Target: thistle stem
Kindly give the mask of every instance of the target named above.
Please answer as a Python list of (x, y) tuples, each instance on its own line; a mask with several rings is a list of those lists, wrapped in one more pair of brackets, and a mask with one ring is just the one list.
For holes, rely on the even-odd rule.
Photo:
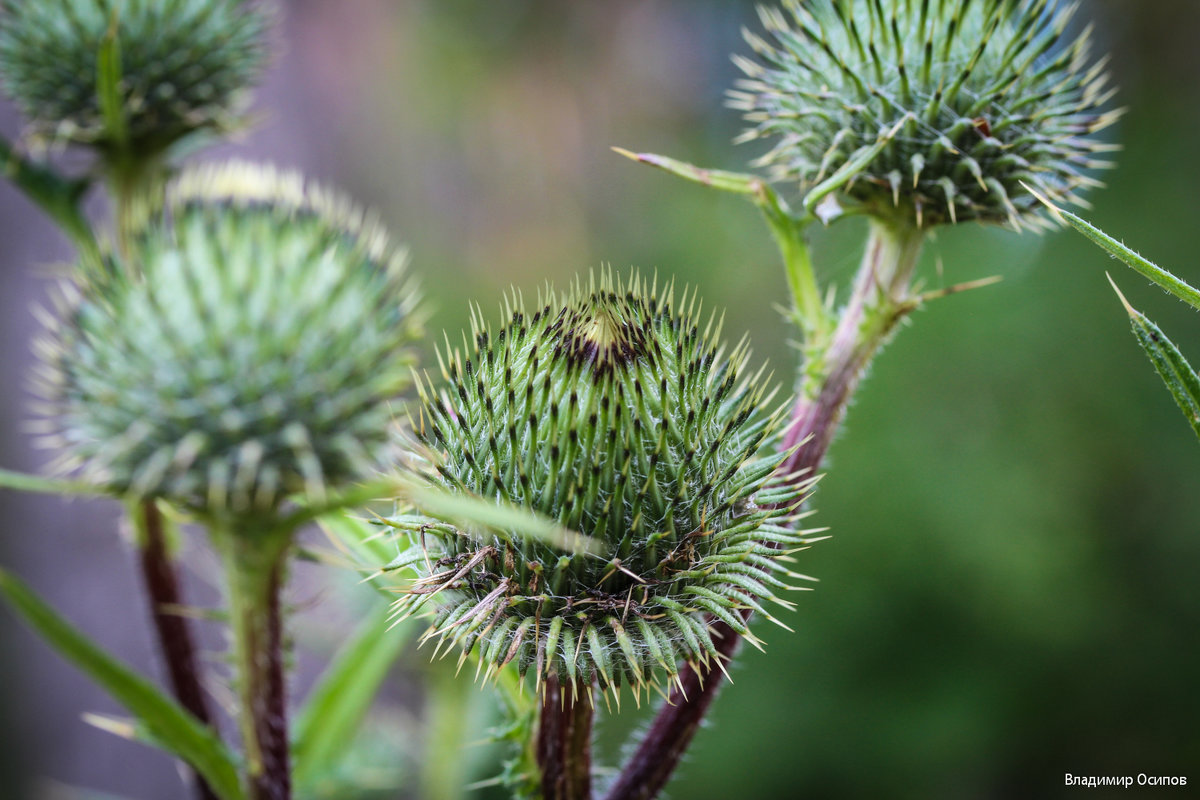
[[(820, 467), (852, 396), (875, 354), (887, 342), (899, 322), (915, 306), (911, 293), (911, 281), (923, 239), (921, 230), (894, 227), (872, 220), (864, 257), (849, 299), (839, 315), (838, 323), (793, 408), (792, 421), (781, 447), (795, 450), (780, 468), (780, 475), (802, 472), (795, 480), (803, 480)], [(720, 669), (699, 673), (689, 665), (680, 670), (680, 679), (606, 796), (606, 800), (651, 800), (665, 787), (722, 686), (724, 674)], [(740, 647), (740, 636), (725, 624), (710, 620), (720, 656), (731, 660)], [(748, 620), (751, 612), (745, 610), (742, 617)]]
[[(199, 662), (189, 621), (175, 610), (183, 605), (182, 593), (175, 566), (168, 551), (162, 515), (154, 500), (146, 500), (129, 510), (137, 525), (140, 568), (150, 603), (150, 609), (160, 651), (165, 664), (172, 689), (181, 706), (206, 726), (212, 727), (212, 716), (200, 678)], [(196, 793), (200, 800), (216, 800), (216, 795), (206, 781), (193, 771)]]
[(590, 695), (590, 687), (578, 693), (560, 683), (556, 674), (547, 678), (542, 699), (537, 732), (536, 754), (542, 777), (542, 800), (588, 800), (592, 797), (591, 786), (591, 736), (594, 711)]
[(851, 293), (828, 345), (820, 355), (820, 367), (815, 379), (809, 378), (802, 387), (792, 413), (790, 426), (782, 444), (784, 450), (797, 449), (781, 467), (781, 474), (793, 474), (803, 469), (809, 476), (819, 468), (838, 429), (850, 400), (873, 358), (890, 337), (896, 326), (913, 307), (911, 279), (921, 248), (923, 236), (920, 230), (894, 227), (872, 220), (864, 257)]
[(213, 540), (223, 559), (228, 583), (230, 616), (239, 700), (239, 719), (246, 765), (247, 800), (288, 800), (291, 796), (288, 734), (280, 604), (280, 596), (290, 535), (277, 532), (267, 533), (232, 528), (219, 529), (214, 526)]

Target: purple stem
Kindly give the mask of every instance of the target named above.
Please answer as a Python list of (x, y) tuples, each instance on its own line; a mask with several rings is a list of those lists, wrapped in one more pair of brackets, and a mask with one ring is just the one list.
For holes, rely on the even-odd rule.
[[(151, 613), (160, 651), (166, 667), (173, 692), (180, 705), (204, 725), (212, 727), (212, 717), (200, 677), (199, 663), (189, 621), (176, 610), (183, 605), (181, 588), (175, 566), (167, 550), (161, 513), (153, 500), (146, 500), (133, 513), (141, 513), (144, 539), (140, 544), (140, 565), (150, 604)], [(218, 800), (216, 795), (206, 781), (193, 771), (192, 775), (197, 797), (201, 800)]]
[(539, 717), (536, 746), (536, 755), (542, 776), (542, 800), (591, 800), (591, 739), (593, 708), (585, 689), (582, 697), (569, 686), (563, 687), (555, 674), (547, 677)]

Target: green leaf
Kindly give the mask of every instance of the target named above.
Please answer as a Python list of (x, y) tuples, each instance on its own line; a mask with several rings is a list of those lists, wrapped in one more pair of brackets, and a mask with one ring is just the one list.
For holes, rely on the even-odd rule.
[(234, 759), (214, 731), (202, 724), (148, 681), (112, 657), (63, 619), (14, 576), (0, 568), (0, 591), (20, 617), (67, 660), (76, 665), (147, 726), (144, 741), (151, 741), (179, 757), (194, 768), (223, 800), (241, 800), (243, 796)]
[(84, 496), (108, 496), (109, 493), (100, 487), (85, 483), (59, 480), (12, 471), (0, 469), (0, 490), (5, 488), (13, 490), (49, 494)]
[(299, 790), (304, 791), (334, 768), (350, 746), (379, 688), (399, 654), (407, 643), (412, 626), (409, 621), (393, 628), (389, 627), (390, 608), (382, 604), (360, 624), (353, 636), (326, 670), (310, 694), (296, 720), (292, 749), (295, 764), (294, 781)]
[(108, 30), (100, 44), (97, 65), (97, 95), (102, 115), (105, 121), (106, 132), (115, 141), (122, 144), (126, 142), (128, 134), (128, 127), (121, 95), (121, 85), (122, 71), (120, 45), (118, 33), (118, 9), (114, 8)]
[(1156, 284), (1170, 294), (1200, 310), (1200, 291), (1137, 253), (1123, 244), (1076, 215), (1053, 204), (1045, 198), (1026, 186), (1028, 190), (1052, 211), (1060, 219), (1073, 227), (1113, 256)]
[(32, 162), (20, 155), (6, 138), (0, 135), (0, 165), (4, 176), (32, 202), (51, 218), (66, 235), (70, 237), (90, 265), (97, 268), (101, 263), (101, 256), (94, 232), (80, 208), (80, 203), (90, 185), (89, 180), (69, 180), (46, 166)]
[(738, 173), (702, 168), (692, 164), (664, 156), (647, 153), (635, 153), (619, 147), (612, 147), (613, 151), (632, 160), (656, 167), (689, 181), (720, 190), (750, 197), (755, 200), (765, 190), (770, 190), (763, 178), (750, 174)]
[(803, 200), (803, 206), (809, 215), (814, 214), (817, 207), (824, 198), (848, 183), (864, 169), (890, 144), (901, 128), (910, 121), (911, 114), (906, 114), (889, 130), (881, 133), (874, 144), (862, 147), (849, 158), (846, 163), (831, 176), (808, 192)]
[(325, 516), (349, 509), (362, 507), (374, 502), (384, 500), (392, 502), (408, 488), (409, 482), (394, 478), (381, 480), (353, 487), (337, 493), (330, 494), (319, 500), (310, 501), (278, 523), (275, 528), (282, 530), (292, 530)]
[(526, 537), (543, 541), (561, 550), (569, 552), (598, 555), (604, 551), (599, 542), (583, 534), (573, 531), (542, 515), (513, 505), (471, 496), (451, 493), (437, 489), (413, 486), (405, 490), (406, 499), (426, 514), (455, 524), (480, 527), (513, 532)]
[(1156, 325), (1131, 306), (1113, 282), (1114, 288), (1130, 316), (1135, 336), (1196, 433), (1200, 438), (1200, 379), (1177, 348)]
[(356, 563), (370, 570), (376, 570), (393, 560), (398, 555), (397, 540), (391, 531), (367, 520), (353, 517), (343, 513), (337, 513), (321, 517), (318, 522), (332, 542), (341, 549), (347, 551)]
[[(771, 187), (764, 178), (751, 174), (712, 170), (664, 156), (647, 153), (637, 153), (614, 147), (615, 152), (637, 162), (650, 165), (692, 182), (745, 197), (763, 212), (773, 237), (780, 249), (796, 311), (796, 321), (807, 337), (821, 337), (828, 333), (830, 321), (823, 305), (822, 294), (816, 280), (807, 243), (804, 237), (808, 225), (816, 219), (811, 207), (803, 217), (793, 214), (787, 203)], [(853, 177), (853, 173), (839, 174), (839, 180), (843, 183)], [(827, 182), (820, 189), (828, 185), (826, 193), (840, 185)], [(873, 153), (877, 154), (886, 144), (884, 140)], [(854, 173), (862, 169), (862, 165), (852, 167)], [(813, 206), (822, 198), (823, 194), (814, 199)]]

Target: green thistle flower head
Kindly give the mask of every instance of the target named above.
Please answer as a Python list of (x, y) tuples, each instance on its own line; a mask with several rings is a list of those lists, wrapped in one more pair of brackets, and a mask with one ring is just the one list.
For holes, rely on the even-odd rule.
[(404, 276), (404, 253), (391, 245), (377, 222), (337, 195), (304, 184), (300, 176), (242, 164), (188, 170), (169, 190), (165, 212), (131, 241), (126, 255), (113, 257), (110, 276), (69, 285), (41, 349), (44, 426), (52, 444), (64, 450), (61, 468), (121, 495), (165, 498), (206, 514), (270, 514), (285, 494), (300, 491), (319, 496), (326, 488), (361, 479), (387, 459), (393, 397), (410, 383), (411, 362), (404, 347), (415, 339), (414, 296)]
[(1102, 112), (1111, 95), (1102, 63), (1090, 63), (1088, 33), (1066, 42), (1063, 35), (1074, 6), (1061, 10), (1056, 0), (787, 0), (785, 10), (760, 8), (761, 19), (773, 43), (747, 31), (746, 37), (760, 61), (738, 57), (736, 62), (749, 77), (730, 93), (732, 106), (744, 111), (750, 126), (740, 140), (773, 138), (776, 144), (758, 163), (770, 168), (772, 179), (798, 182), (803, 193), (828, 181), (840, 203), (899, 224), (922, 226), (967, 221), (1030, 223), (1040, 206), (1023, 183), (1055, 202), (1078, 202), (1077, 189), (1098, 183), (1087, 172), (1111, 165), (1099, 154), (1112, 149), (1092, 136), (1112, 123), (1120, 112)]
[(569, 553), (514, 531), (462, 529), (420, 514), (398, 516), (394, 524), (413, 533), (414, 545), (392, 566), (414, 568), (420, 576), (397, 605), (407, 615), (432, 602), (434, 621), (426, 637), (458, 646), (464, 659), (474, 649), (489, 676), (508, 662), (541, 678), (553, 674), (577, 687), (642, 688), (675, 675), (683, 662), (709, 662), (715, 651), (705, 614), (722, 620), (755, 642), (739, 611), (773, 602), (789, 576), (781, 557), (806, 540), (790, 524), (803, 492), (775, 475), (783, 457), (774, 447), (781, 412), (769, 410), (760, 375), (745, 376), (746, 344), (727, 354), (717, 343), (719, 323), (700, 320), (695, 294), (658, 293), (635, 274), (625, 284), (606, 273), (561, 295), (548, 290), (531, 315), (516, 297), (505, 304), (509, 322), (494, 332), (476, 314), (468, 357), (456, 352), (445, 359), (446, 391), (437, 394), (425, 387), (416, 433), (428, 450), (430, 482), (442, 489), (495, 500), (539, 512), (599, 543), (595, 553)]
[[(93, 145), (105, 151), (126, 150), (144, 155), (158, 153), (195, 130), (224, 127), (240, 111), (247, 91), (256, 81), (267, 59), (266, 33), (270, 17), (262, 3), (235, 0), (0, 0), (0, 82), (38, 134), (51, 138)], [(114, 130), (99, 90), (102, 69), (113, 69), (117, 64), (102, 65), (102, 55), (114, 32), (119, 76), (117, 103), (125, 131)]]

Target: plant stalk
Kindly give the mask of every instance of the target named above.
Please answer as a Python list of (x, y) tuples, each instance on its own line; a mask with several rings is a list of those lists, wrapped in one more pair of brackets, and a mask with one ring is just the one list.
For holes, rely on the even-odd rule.
[[(180, 705), (204, 725), (213, 727), (213, 719), (200, 677), (199, 661), (189, 621), (176, 610), (184, 605), (176, 568), (168, 550), (162, 515), (154, 500), (147, 500), (130, 509), (130, 515), (137, 520), (139, 561), (159, 648), (167, 670), (171, 688)], [(203, 778), (193, 772), (196, 795), (202, 800), (216, 800), (217, 796)]]
[[(872, 220), (864, 257), (851, 292), (828, 344), (818, 355), (820, 362), (799, 393), (781, 448), (794, 451), (780, 467), (780, 473), (803, 480), (819, 470), (852, 396), (874, 356), (888, 340), (898, 324), (915, 306), (910, 285), (924, 235), (917, 229), (897, 228)], [(680, 679), (606, 796), (606, 800), (651, 800), (665, 787), (722, 686), (725, 673), (721, 670), (698, 672), (689, 665), (680, 670)], [(724, 623), (709, 619), (721, 658), (731, 660), (740, 648), (741, 637)], [(748, 609), (741, 614), (747, 621), (752, 614)]]
[(229, 607), (239, 699), (239, 720), (246, 766), (246, 793), (248, 800), (288, 800), (291, 796), (290, 766), (280, 599), (287, 553), (291, 540), (290, 533), (271, 532), (267, 533), (232, 526), (221, 529), (213, 526), (213, 540), (223, 558), (228, 585)]
[(537, 731), (536, 754), (542, 778), (542, 800), (590, 800), (592, 796), (591, 787), (591, 736), (594, 711), (589, 687), (582, 692), (577, 692), (569, 686), (562, 686), (556, 674), (547, 677), (542, 698)]

